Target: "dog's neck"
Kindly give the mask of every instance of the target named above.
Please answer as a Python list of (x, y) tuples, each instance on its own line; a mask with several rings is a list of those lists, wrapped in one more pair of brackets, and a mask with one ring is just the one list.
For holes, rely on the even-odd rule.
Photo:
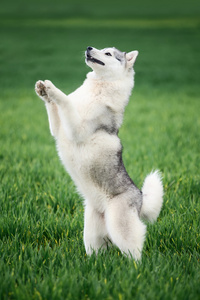
[[(104, 78), (102, 78), (96, 75), (95, 72), (91, 72), (87, 74), (87, 77), (83, 85), (84, 86), (85, 86), (87, 90), (93, 91), (93, 93), (97, 96), (95, 97), (101, 98), (103, 94), (105, 99), (114, 99), (110, 101), (114, 101), (119, 98), (119, 103), (120, 111), (123, 112), (123, 110), (126, 106), (128, 104), (132, 89), (134, 85), (134, 70), (131, 77), (131, 74), (120, 79), (120, 78), (113, 80), (108, 80)], [(117, 105), (116, 101), (116, 105), (117, 107)]]
[(89, 81), (90, 83), (94, 82), (97, 89), (99, 87), (101, 88), (109, 91), (114, 89), (113, 93), (115, 91), (118, 93), (126, 91), (129, 95), (134, 85), (134, 70), (130, 70), (130, 72), (129, 73), (121, 74), (121, 78), (120, 76), (110, 76), (100, 75), (96, 73), (93, 71), (88, 73), (86, 81)]

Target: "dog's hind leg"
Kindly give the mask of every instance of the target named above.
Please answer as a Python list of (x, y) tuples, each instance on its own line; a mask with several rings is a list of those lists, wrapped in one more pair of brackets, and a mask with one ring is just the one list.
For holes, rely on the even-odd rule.
[(137, 209), (129, 206), (127, 200), (122, 198), (123, 194), (114, 198), (113, 198), (106, 209), (105, 216), (107, 230), (110, 237), (113, 243), (120, 249), (122, 253), (134, 258), (135, 260), (139, 260), (141, 257), (142, 250), (145, 237), (146, 227), (139, 218), (138, 214)]
[(87, 204), (85, 207), (84, 222), (84, 243), (87, 255), (91, 255), (93, 251), (98, 252), (98, 250), (107, 248), (107, 240), (106, 242), (107, 233), (105, 223), (104, 214), (100, 213), (94, 209), (94, 208)]

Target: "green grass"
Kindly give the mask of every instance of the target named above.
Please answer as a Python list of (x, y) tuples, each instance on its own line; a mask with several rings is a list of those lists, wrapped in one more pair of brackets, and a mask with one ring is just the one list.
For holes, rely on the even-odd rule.
[[(21, 1), (9, 1), (2, 5), (0, 15), (0, 82), (1, 86), (0, 103), (0, 279), (0, 299), (120, 299), (151, 299), (199, 299), (200, 289), (200, 237), (199, 233), (200, 189), (200, 153), (199, 81), (200, 75), (200, 36), (199, 7), (194, 0), (189, 4), (185, 1), (161, 5), (155, 0), (149, 5), (147, 0), (141, 1), (134, 5), (126, 0), (122, 7), (116, 0), (112, 7), (102, 0), (100, 5), (76, 1), (43, 1), (29, 2)], [(73, 183), (62, 167), (57, 155), (54, 142), (49, 133), (47, 115), (43, 104), (34, 93), (34, 82), (39, 79), (49, 79), (68, 94), (81, 84), (89, 70), (84, 64), (84, 50), (89, 45), (97, 47), (115, 46), (126, 52), (136, 49), (140, 52), (135, 67), (135, 87), (125, 114), (124, 123), (120, 131), (120, 135), (124, 148), (124, 162), (129, 173), (137, 185), (141, 187), (145, 176), (153, 167), (162, 170), (165, 193), (163, 207), (157, 223), (148, 225), (142, 260), (139, 264), (122, 256), (116, 247), (112, 247), (105, 253), (90, 257), (86, 256), (83, 241), (83, 211), (82, 200), (77, 194)]]

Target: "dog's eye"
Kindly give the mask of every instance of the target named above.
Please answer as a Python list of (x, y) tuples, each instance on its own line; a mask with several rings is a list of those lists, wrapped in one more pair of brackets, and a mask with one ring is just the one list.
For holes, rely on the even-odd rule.
[(110, 56), (112, 56), (111, 53), (107, 52), (106, 51), (105, 55)]

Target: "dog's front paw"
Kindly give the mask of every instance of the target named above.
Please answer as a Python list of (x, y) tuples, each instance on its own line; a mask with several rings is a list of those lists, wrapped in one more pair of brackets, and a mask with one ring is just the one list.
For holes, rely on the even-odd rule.
[(43, 97), (45, 101), (47, 99), (45, 99), (47, 96), (47, 92), (45, 84), (43, 81), (40, 80), (36, 82), (35, 87), (36, 94), (43, 99)]
[(51, 102), (51, 88), (55, 87), (52, 85), (51, 81), (47, 80), (44, 81), (40, 80), (36, 82), (35, 87), (36, 94), (43, 100), (46, 101)]

